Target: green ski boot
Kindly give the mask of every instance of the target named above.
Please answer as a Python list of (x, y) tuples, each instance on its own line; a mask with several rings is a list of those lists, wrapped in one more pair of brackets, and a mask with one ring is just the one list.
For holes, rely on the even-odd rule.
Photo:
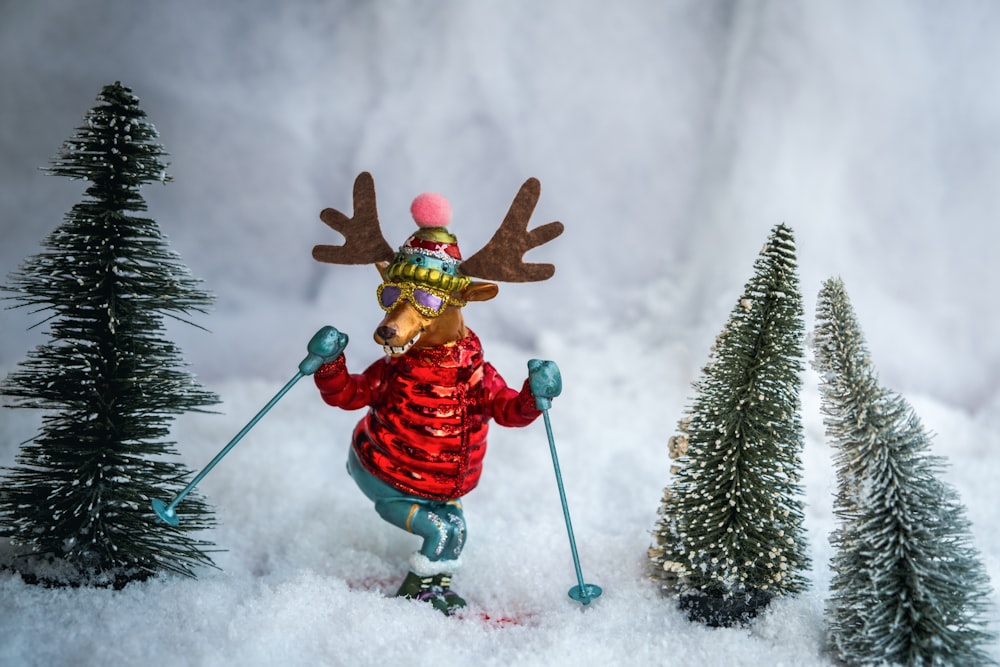
[(439, 610), (448, 615), (466, 606), (466, 601), (451, 589), (451, 576), (448, 574), (440, 574), (433, 577), (432, 582), (432, 586), (439, 597), (432, 604)]
[(396, 594), (396, 596), (430, 603), (436, 609), (447, 615), (451, 615), (457, 610), (464, 607), (467, 603), (458, 594), (450, 590), (451, 580), (450, 575), (441, 574), (425, 577), (416, 574), (411, 571), (407, 575)]

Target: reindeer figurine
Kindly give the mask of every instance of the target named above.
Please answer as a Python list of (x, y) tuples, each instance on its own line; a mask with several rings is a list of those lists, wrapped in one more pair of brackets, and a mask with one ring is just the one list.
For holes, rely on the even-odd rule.
[(386, 314), (374, 331), (374, 339), (386, 353), (360, 374), (349, 374), (342, 353), (348, 338), (339, 332), (314, 338), (309, 351), (323, 361), (313, 378), (325, 403), (348, 410), (369, 408), (354, 430), (346, 468), (383, 520), (423, 538), (422, 547), (410, 557), (408, 573), (396, 595), (424, 601), (448, 615), (466, 604), (451, 588), (451, 577), (458, 568), (467, 533), (461, 499), (478, 484), (487, 443), (488, 421), (511, 427), (527, 426), (541, 414), (535, 399), (546, 401), (558, 394), (561, 383), (557, 366), (552, 361), (532, 362), (521, 391), (510, 388), (492, 365), (484, 361), (479, 338), (465, 325), (462, 308), (469, 302), (493, 299), (499, 287), (490, 281), (525, 282), (547, 280), (555, 272), (551, 264), (524, 264), (523, 254), (561, 235), (563, 224), (553, 221), (528, 232), (527, 225), (541, 191), (537, 179), (529, 179), (521, 187), (496, 233), (484, 248), (463, 262), (455, 237), (446, 228), (451, 218), (450, 204), (440, 195), (428, 192), (415, 198), (410, 210), (419, 228), (395, 253), (385, 240), (379, 226), (373, 178), (363, 171), (354, 182), (352, 218), (330, 207), (321, 212), (321, 220), (345, 238), (343, 246), (316, 245), (312, 254), (317, 261), (336, 264), (375, 264), (382, 280), (376, 291), (378, 304)]

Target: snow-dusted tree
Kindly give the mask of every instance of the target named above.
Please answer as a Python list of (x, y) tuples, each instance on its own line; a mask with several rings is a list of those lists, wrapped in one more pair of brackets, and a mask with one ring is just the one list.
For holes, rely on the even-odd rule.
[(214, 395), (200, 388), (182, 364), (178, 348), (163, 338), (163, 315), (182, 320), (193, 311), (203, 312), (211, 300), (168, 247), (154, 220), (131, 214), (147, 209), (138, 187), (145, 183), (166, 180), (163, 148), (153, 142), (158, 136), (130, 90), (117, 83), (104, 87), (95, 106), (52, 163), (49, 173), (90, 181), (85, 197), (43, 243), (43, 252), (27, 259), (6, 288), (17, 305), (48, 314), (50, 340), (36, 348), (2, 386), (2, 393), (13, 399), (10, 406), (44, 409), (42, 426), (35, 438), (22, 446), (13, 468), (8, 469), (0, 498), (0, 532), (18, 546), (14, 567), (29, 575), (44, 569), (48, 578), (95, 585), (118, 585), (165, 569), (191, 575), (195, 564), (212, 564), (203, 547), (210, 545), (192, 534), (212, 524), (210, 512), (200, 498), (186, 501), (191, 520), (176, 528), (157, 522), (149, 501), (180, 490), (187, 470), (167, 458), (175, 453), (172, 442), (165, 441), (173, 416), (218, 402)]
[(802, 524), (801, 453), (804, 441), (800, 418), (800, 396), (804, 327), (792, 230), (782, 223), (773, 229), (754, 266), (754, 273), (715, 343), (708, 365), (694, 387), (696, 395), (671, 445), (680, 453), (677, 470), (664, 496), (650, 554), (652, 577), (677, 595), (691, 618), (715, 625), (728, 625), (749, 619), (774, 596), (798, 593), (807, 583), (803, 574), (809, 563)]
[(826, 612), (831, 649), (838, 659), (849, 664), (964, 665), (994, 664), (981, 647), (993, 637), (987, 630), (984, 614), (990, 589), (988, 577), (972, 544), (970, 526), (956, 492), (938, 478), (945, 460), (929, 454), (930, 438), (912, 409), (902, 397), (880, 386), (842, 280), (825, 281), (818, 298), (813, 362), (821, 377), (821, 404), (827, 436), (835, 449), (838, 481), (835, 509), (838, 524), (830, 539), (836, 550), (832, 563), (834, 574)]

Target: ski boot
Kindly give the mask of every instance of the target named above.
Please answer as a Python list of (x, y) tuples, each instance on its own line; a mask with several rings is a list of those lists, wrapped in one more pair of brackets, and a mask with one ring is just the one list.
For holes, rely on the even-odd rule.
[(395, 596), (431, 603), (430, 604), (436, 609), (447, 615), (451, 615), (456, 611), (466, 606), (466, 601), (450, 589), (451, 577), (447, 574), (440, 574), (423, 577), (410, 571), (407, 575)]

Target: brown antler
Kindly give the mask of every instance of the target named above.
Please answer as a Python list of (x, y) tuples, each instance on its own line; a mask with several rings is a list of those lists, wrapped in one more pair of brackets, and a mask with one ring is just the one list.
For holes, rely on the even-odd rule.
[(460, 264), (462, 273), (471, 277), (507, 282), (531, 282), (545, 280), (554, 275), (555, 267), (551, 264), (528, 264), (523, 261), (524, 254), (533, 248), (541, 246), (559, 236), (564, 230), (562, 223), (557, 221), (548, 223), (528, 231), (527, 226), (540, 194), (540, 182), (534, 178), (529, 178), (521, 187), (500, 226), (488, 243), (480, 250)]
[(326, 245), (315, 245), (311, 254), (317, 261), (336, 264), (366, 264), (392, 260), (396, 253), (385, 240), (379, 224), (373, 178), (369, 172), (362, 172), (356, 178), (353, 191), (353, 201), (354, 215), (349, 219), (344, 213), (332, 208), (326, 208), (320, 214), (320, 219), (330, 227), (344, 236), (345, 242), (342, 246)]

